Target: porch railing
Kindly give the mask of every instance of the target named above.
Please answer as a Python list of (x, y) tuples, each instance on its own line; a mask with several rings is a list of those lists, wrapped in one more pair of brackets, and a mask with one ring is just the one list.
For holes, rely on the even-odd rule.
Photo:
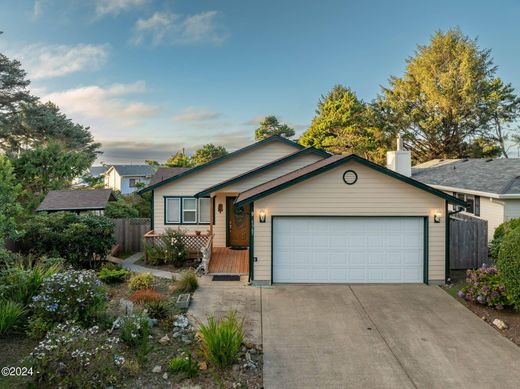
[[(188, 250), (188, 258), (195, 259), (203, 259), (205, 254), (210, 257), (211, 255), (213, 236), (210, 232), (204, 232), (198, 233), (189, 231), (183, 234), (182, 240)], [(155, 246), (164, 244), (162, 240), (163, 235), (152, 230), (144, 234), (145, 247), (147, 245)], [(144, 258), (146, 264), (147, 262), (147, 254), (145, 249), (145, 254)], [(207, 254), (208, 248), (209, 246), (209, 254)]]

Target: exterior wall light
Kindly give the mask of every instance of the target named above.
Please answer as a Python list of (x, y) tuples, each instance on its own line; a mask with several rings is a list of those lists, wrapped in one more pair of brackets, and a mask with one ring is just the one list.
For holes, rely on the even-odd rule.
[(259, 212), (259, 222), (261, 223), (265, 223), (266, 221), (266, 211), (265, 209), (261, 209)]
[(442, 214), (441, 213), (439, 210), (435, 210), (434, 213), (433, 217), (434, 219), (434, 223), (440, 223)]
[(223, 204), (221, 203), (219, 203), (217, 208), (219, 213), (222, 213), (223, 211)]

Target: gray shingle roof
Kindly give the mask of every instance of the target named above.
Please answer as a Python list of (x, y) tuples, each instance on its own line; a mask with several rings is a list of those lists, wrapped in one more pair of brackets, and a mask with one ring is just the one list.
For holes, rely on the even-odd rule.
[(179, 167), (167, 168), (169, 167), (160, 167), (154, 175), (150, 181), (149, 186), (154, 185), (169, 178), (173, 177), (188, 170), (189, 170), (189, 168)]
[(151, 176), (155, 173), (156, 169), (152, 166), (144, 164), (146, 165), (112, 165), (118, 173), (119, 175), (124, 176)]
[(104, 209), (109, 201), (116, 201), (111, 189), (81, 189), (79, 190), (64, 190), (50, 191), (44, 199), (37, 209), (37, 211), (65, 211), (69, 210), (73, 211), (82, 210), (99, 210)]
[(92, 166), (89, 170), (90, 175), (93, 177), (97, 177), (105, 173), (108, 169), (108, 167), (104, 166)]
[(430, 161), (412, 168), (412, 177), (417, 180), (430, 185), (436, 185), (470, 190), (498, 194), (520, 194), (520, 158), (510, 158), (508, 159), (467, 159), (445, 160), (436, 160)]

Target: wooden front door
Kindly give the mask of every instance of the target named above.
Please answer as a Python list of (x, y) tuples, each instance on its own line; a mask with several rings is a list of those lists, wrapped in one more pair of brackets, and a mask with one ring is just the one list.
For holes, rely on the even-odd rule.
[(226, 209), (227, 210), (228, 230), (228, 246), (232, 247), (241, 248), (249, 247), (250, 219), (250, 206), (248, 205), (238, 208), (234, 206), (235, 197), (226, 197), (227, 204)]

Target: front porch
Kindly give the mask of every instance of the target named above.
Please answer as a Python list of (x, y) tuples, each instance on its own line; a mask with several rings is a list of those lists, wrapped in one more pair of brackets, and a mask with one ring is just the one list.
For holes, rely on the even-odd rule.
[(209, 264), (208, 274), (232, 274), (247, 275), (249, 272), (249, 249), (239, 250), (223, 247), (213, 247), (211, 257)]

